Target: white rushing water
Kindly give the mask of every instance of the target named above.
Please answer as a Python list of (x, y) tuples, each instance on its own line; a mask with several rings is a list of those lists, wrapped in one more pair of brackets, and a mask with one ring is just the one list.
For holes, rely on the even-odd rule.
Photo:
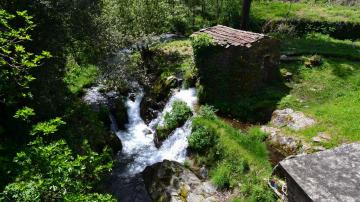
[(160, 148), (156, 148), (154, 141), (154, 134), (156, 125), (163, 123), (163, 115), (167, 112), (171, 111), (173, 102), (179, 100), (186, 102), (189, 107), (194, 111), (194, 105), (196, 105), (197, 101), (196, 93), (194, 88), (183, 89), (173, 92), (173, 94), (165, 106), (163, 112), (158, 114), (158, 117), (152, 121), (147, 126), (140, 116), (140, 104), (143, 97), (143, 92), (138, 93), (134, 101), (128, 99), (126, 103), (128, 110), (129, 123), (126, 126), (126, 130), (117, 132), (118, 137), (121, 139), (123, 147), (122, 154), (132, 160), (127, 163), (124, 175), (133, 175), (142, 172), (146, 166), (165, 160), (165, 159), (184, 163), (186, 155), (186, 149), (188, 145), (187, 138), (191, 132), (191, 121), (189, 120), (181, 127), (172, 132), (166, 140), (162, 144)]

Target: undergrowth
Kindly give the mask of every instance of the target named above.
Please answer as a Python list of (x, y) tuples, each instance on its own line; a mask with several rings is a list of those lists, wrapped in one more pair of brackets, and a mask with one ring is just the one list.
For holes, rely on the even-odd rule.
[(200, 127), (207, 129), (207, 135), (211, 135), (216, 136), (216, 140), (207, 145), (206, 152), (197, 152), (196, 148), (190, 144), (190, 149), (195, 151), (195, 162), (200, 165), (205, 165), (210, 168), (210, 175), (211, 179), (219, 188), (223, 189), (240, 187), (241, 193), (239, 197), (245, 200), (260, 201), (274, 201), (273, 195), (267, 186), (266, 181), (271, 171), (271, 167), (268, 161), (268, 155), (265, 145), (262, 141), (263, 137), (259, 130), (253, 129), (246, 133), (240, 131), (227, 124), (215, 116), (208, 116), (209, 113), (205, 116), (198, 115), (193, 121), (193, 126), (195, 129), (189, 138), (190, 140), (193, 136), (197, 136), (197, 128)]

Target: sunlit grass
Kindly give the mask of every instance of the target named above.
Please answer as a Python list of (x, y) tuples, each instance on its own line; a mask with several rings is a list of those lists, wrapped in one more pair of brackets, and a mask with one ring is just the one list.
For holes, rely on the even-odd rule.
[(320, 132), (326, 132), (333, 138), (328, 142), (322, 144), (327, 147), (332, 147), (344, 143), (360, 141), (360, 62), (353, 62), (342, 59), (324, 59), (324, 64), (319, 67), (307, 68), (300, 62), (289, 64), (283, 64), (282, 67), (295, 74), (294, 81), (288, 84), (292, 87), (290, 95), (293, 99), (284, 98), (280, 103), (279, 108), (290, 107), (304, 112), (317, 120), (317, 125), (298, 132), (292, 131), (285, 131), (290, 135), (300, 137), (307, 141), (311, 142), (311, 138), (315, 136)]
[(265, 20), (277, 20), (289, 18), (310, 20), (317, 21), (340, 22), (351, 22), (360, 23), (360, 14), (358, 6), (351, 7), (336, 5), (315, 4), (307, 3), (292, 3), (280, 1), (272, 1), (268, 2), (262, 1), (254, 1), (251, 9), (252, 15), (258, 19)]
[[(242, 190), (242, 199), (259, 198), (264, 199), (273, 200), (271, 192), (267, 186), (266, 181), (269, 177), (271, 172), (271, 166), (268, 160), (268, 154), (264, 142), (262, 142), (263, 134), (259, 134), (259, 130), (255, 129), (249, 131), (245, 133), (237, 129), (217, 118), (213, 119), (209, 119), (198, 117), (193, 120), (193, 125), (201, 125), (207, 128), (210, 128), (218, 137), (218, 142), (215, 148), (209, 148), (205, 156), (198, 158), (203, 161), (207, 160), (206, 164), (210, 166), (210, 178), (219, 188), (234, 187), (241, 185), (240, 189)], [(213, 153), (213, 149), (215, 149), (219, 156), (217, 159), (212, 158), (209, 154)], [(258, 192), (253, 190), (259, 190)]]

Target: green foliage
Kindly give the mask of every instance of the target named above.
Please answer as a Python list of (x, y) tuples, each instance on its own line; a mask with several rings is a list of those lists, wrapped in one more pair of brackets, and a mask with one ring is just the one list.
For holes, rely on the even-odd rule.
[(267, 1), (269, 2), (261, 1), (254, 1), (252, 5), (251, 11), (254, 18), (260, 18), (264, 20), (278, 20), (286, 18), (305, 19), (312, 21), (348, 22), (360, 23), (360, 15), (357, 7), (351, 7), (335, 5), (330, 5), (326, 6), (319, 4), (318, 5), (314, 4), (300, 3), (277, 1)]
[(36, 135), (38, 134), (43, 135), (47, 135), (52, 134), (58, 131), (60, 126), (67, 124), (59, 117), (55, 118), (45, 122), (40, 122), (33, 126), (33, 128), (31, 132), (31, 135)]
[(157, 127), (156, 132), (157, 130), (158, 137), (162, 140), (166, 139), (169, 134), (178, 127), (182, 125), (191, 117), (192, 113), (190, 107), (188, 107), (186, 103), (182, 101), (175, 101), (172, 106), (172, 108), (171, 112), (169, 112), (165, 113), (164, 118), (164, 124)]
[(268, 136), (269, 135), (265, 133), (258, 127), (253, 127), (248, 130), (250, 131), (247, 131), (248, 135), (252, 138), (260, 142), (261, 142), (265, 141)]
[(203, 118), (211, 120), (213, 120), (217, 118), (216, 114), (217, 110), (212, 106), (208, 105), (202, 105), (199, 110), (198, 115), (202, 117)]
[(209, 149), (214, 146), (217, 142), (217, 138), (215, 133), (209, 129), (201, 125), (193, 125), (192, 132), (190, 136), (188, 137), (189, 147), (191, 149), (197, 152), (206, 152), (207, 149)]
[(232, 178), (231, 174), (231, 169), (230, 165), (226, 164), (227, 163), (222, 163), (215, 168), (212, 173), (212, 182), (220, 188), (222, 189), (224, 188), (228, 188), (230, 185), (231, 178)]
[[(18, 101), (19, 98), (31, 97), (32, 95), (28, 88), (30, 84), (35, 78), (32, 74), (31, 70), (40, 65), (43, 59), (51, 57), (50, 53), (45, 51), (38, 55), (36, 55), (26, 50), (25, 43), (31, 40), (29, 32), (33, 30), (35, 25), (32, 20), (32, 17), (28, 15), (26, 11), (17, 11), (16, 14), (11, 14), (0, 8), (0, 25), (3, 29), (0, 33), (0, 64), (2, 68), (0, 70), (0, 100), (6, 100), (6, 104), (11, 104)], [(18, 27), (16, 26), (20, 24), (23, 26)]]
[(359, 103), (355, 100), (358, 100), (360, 96), (359, 86), (360, 82), (360, 63), (355, 61), (351, 61), (344, 59), (327, 58), (324, 56), (322, 65), (316, 68), (308, 68), (301, 62), (295, 62), (288, 64), (283, 64), (280, 66), (294, 74), (293, 80), (288, 85), (293, 89), (288, 96), (283, 98), (279, 107), (289, 107), (301, 111), (317, 120), (317, 124), (304, 130), (292, 132), (288, 131), (284, 132), (292, 136), (297, 136), (307, 141), (312, 142), (311, 138), (315, 136), (320, 132), (326, 132), (332, 137), (331, 141), (322, 144), (324, 146), (330, 148), (346, 142), (360, 141), (360, 132)]
[(20, 167), (21, 172), (16, 179), (16, 181), (6, 186), (2, 194), (5, 201), (50, 201), (56, 199), (72, 198), (75, 197), (81, 199), (87, 197), (94, 200), (97, 198), (109, 199), (109, 196), (94, 195), (80, 196), (92, 190), (92, 187), (98, 184), (102, 176), (110, 171), (112, 166), (111, 156), (108, 150), (104, 150), (103, 153), (99, 154), (91, 151), (86, 142), (84, 143), (86, 150), (85, 155), (79, 156), (75, 156), (63, 140), (55, 141), (46, 146), (41, 138), (37, 138), (35, 141), (31, 142), (26, 150), (19, 152), (14, 160)]
[(206, 149), (206, 152), (200, 152), (195, 155), (195, 162), (208, 165), (210, 168), (210, 176), (212, 181), (220, 188), (232, 188), (241, 184), (241, 188), (244, 186), (252, 186), (252, 187), (241, 192), (241, 200), (250, 201), (257, 201), (253, 199), (274, 201), (274, 197), (271, 193), (271, 191), (267, 186), (265, 179), (271, 174), (271, 167), (268, 158), (266, 147), (263, 141), (265, 137), (265, 134), (261, 133), (258, 128), (252, 129), (246, 133), (244, 133), (236, 129), (217, 118), (212, 116), (209, 119), (199, 116), (193, 119), (193, 125), (195, 128), (199, 126), (203, 127), (209, 130), (218, 137), (215, 145)]
[(112, 195), (106, 194), (100, 194), (96, 193), (86, 194), (80, 194), (74, 193), (76, 194), (69, 194), (65, 196), (64, 201), (72, 202), (76, 201), (77, 202), (115, 202), (118, 201), (111, 196)]
[(195, 66), (193, 58), (193, 53), (191, 45), (191, 41), (188, 39), (184, 40), (182, 39), (180, 40), (176, 40), (166, 43), (158, 45), (150, 50), (154, 51), (155, 56), (153, 56), (153, 66), (158, 69), (159, 72), (161, 72), (160, 78), (161, 82), (158, 81), (156, 84), (156, 91), (161, 92), (165, 92), (163, 91), (165, 79), (166, 79), (172, 76), (175, 77), (180, 74), (183, 78), (183, 85), (185, 88), (194, 86), (198, 75), (197, 69)]
[(90, 86), (89, 85), (94, 83), (98, 75), (98, 70), (96, 66), (92, 65), (87, 65), (81, 66), (75, 61), (74, 57), (70, 56), (68, 56), (66, 65), (67, 71), (64, 77), (64, 81), (67, 85), (69, 89), (72, 93), (76, 93), (80, 92), (83, 88)]
[(275, 201), (274, 197), (274, 193), (268, 186), (266, 182), (265, 184), (265, 179), (260, 178), (255, 174), (257, 173), (251, 173), (245, 181), (241, 187), (241, 192), (245, 194), (247, 196), (242, 200), (247, 201), (258, 202), (273, 202)]
[(15, 112), (14, 118), (20, 119), (24, 121), (26, 121), (31, 117), (35, 115), (35, 113), (33, 109), (28, 107), (24, 107), (16, 111), (16, 114)]
[(214, 45), (213, 39), (207, 34), (198, 34), (191, 37), (192, 46), (194, 51), (195, 58), (196, 56), (197, 58), (197, 54), (203, 49), (205, 49)]

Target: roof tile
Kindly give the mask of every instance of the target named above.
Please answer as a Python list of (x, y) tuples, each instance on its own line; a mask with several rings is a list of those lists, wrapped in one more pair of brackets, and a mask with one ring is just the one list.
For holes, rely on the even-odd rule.
[(193, 35), (202, 34), (200, 33), (205, 33), (211, 36), (217, 44), (228, 47), (229, 45), (232, 46), (243, 46), (247, 47), (251, 46), (251, 44), (265, 37), (266, 37), (266, 35), (258, 33), (250, 32), (236, 29), (228, 27), (221, 25), (218, 25), (211, 27), (199, 30), (199, 31), (194, 33)]

